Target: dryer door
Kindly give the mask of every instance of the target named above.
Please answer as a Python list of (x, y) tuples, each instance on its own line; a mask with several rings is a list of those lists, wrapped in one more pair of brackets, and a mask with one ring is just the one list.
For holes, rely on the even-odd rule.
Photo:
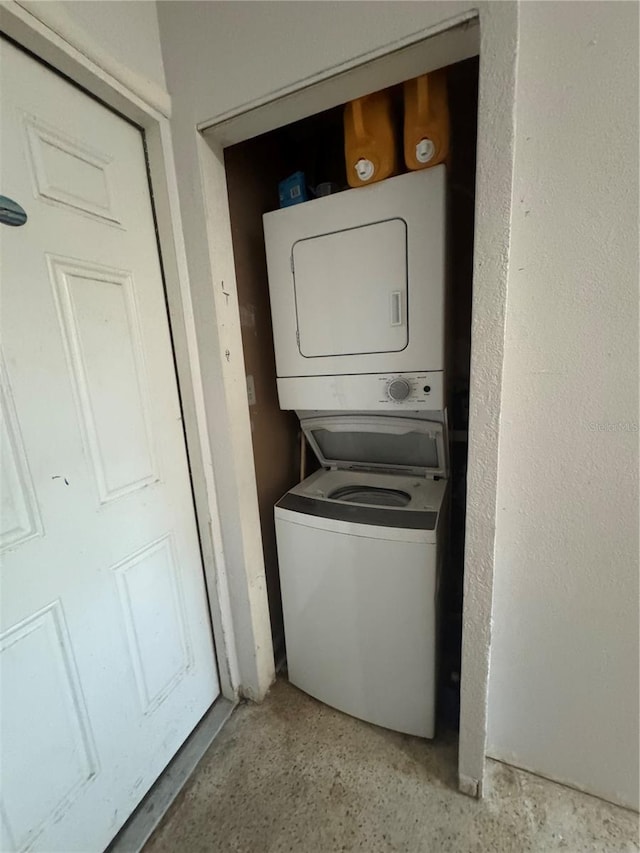
[(406, 319), (407, 289), (407, 226), (402, 218), (383, 221), (300, 240), (292, 248), (299, 351), (304, 358), (354, 355), (401, 351), (408, 345), (408, 331)]

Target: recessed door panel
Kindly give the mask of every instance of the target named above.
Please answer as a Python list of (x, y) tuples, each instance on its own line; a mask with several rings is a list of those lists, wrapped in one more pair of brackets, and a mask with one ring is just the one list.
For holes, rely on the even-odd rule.
[(298, 241), (293, 248), (293, 264), (300, 353), (307, 358), (402, 351), (408, 344), (407, 307), (407, 226), (402, 219), (398, 218)]
[(58, 300), (61, 328), (78, 400), (79, 415), (90, 451), (100, 502), (105, 503), (158, 480), (151, 433), (146, 375), (133, 279), (130, 273), (58, 258), (49, 258), (49, 265)]
[(32, 481), (3, 360), (0, 352), (0, 552), (6, 549), (18, 547), (22, 543), (42, 532), (39, 512)]
[(181, 582), (177, 569), (171, 537), (167, 536), (147, 547), (114, 568), (118, 587), (123, 618), (126, 628), (130, 658), (135, 674), (141, 706), (144, 713), (151, 713), (173, 688), (189, 666), (190, 652), (183, 612)]
[(3, 778), (12, 783), (3, 786), (1, 801), (5, 827), (12, 849), (23, 849), (46, 829), (47, 825), (65, 814), (82, 787), (86, 786), (99, 771), (92, 735), (76, 670), (71, 644), (65, 626), (60, 602), (55, 602), (6, 632), (0, 639), (0, 659), (2, 667), (1, 714), (1, 733), (3, 744)]
[(33, 116), (25, 115), (24, 122), (29, 142), (29, 151), (34, 185), (42, 198), (67, 207), (72, 210), (85, 213), (115, 224), (120, 222), (113, 208), (113, 195), (110, 176), (111, 158), (99, 151), (93, 150), (80, 140), (71, 138), (57, 127), (47, 125)]

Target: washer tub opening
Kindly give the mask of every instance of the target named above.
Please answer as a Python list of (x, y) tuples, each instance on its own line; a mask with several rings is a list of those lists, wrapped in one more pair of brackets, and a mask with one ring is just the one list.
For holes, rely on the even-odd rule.
[(410, 495), (403, 491), (370, 486), (343, 486), (331, 492), (328, 496), (330, 499), (353, 503), (357, 503), (391, 507), (405, 507), (410, 503), (411, 499)]

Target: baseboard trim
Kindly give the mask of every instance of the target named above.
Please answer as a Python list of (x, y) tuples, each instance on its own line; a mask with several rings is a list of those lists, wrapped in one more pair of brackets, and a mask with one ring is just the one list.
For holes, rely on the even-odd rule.
[(619, 800), (610, 799), (603, 795), (595, 793), (575, 783), (541, 773), (520, 764), (490, 755), (487, 755), (487, 759), (515, 770), (563, 787), (567, 788), (613, 806), (629, 811), (637, 815), (640, 811), (636, 805), (630, 805)]
[(104, 853), (139, 853), (146, 843), (187, 781), (236, 706), (234, 703), (223, 697), (219, 697), (210, 708), (158, 779), (124, 826)]

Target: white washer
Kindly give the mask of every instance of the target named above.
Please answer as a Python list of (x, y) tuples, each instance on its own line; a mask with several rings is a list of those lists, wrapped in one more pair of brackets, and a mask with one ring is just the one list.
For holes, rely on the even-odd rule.
[(437, 612), (438, 583), (446, 530), (447, 472), (446, 423), (388, 416), (312, 417), (301, 422), (308, 439), (324, 467), (290, 490), (276, 505), (275, 517), (289, 677), (291, 682), (314, 697), (348, 714), (387, 728), (427, 738), (434, 737), (435, 719)]

